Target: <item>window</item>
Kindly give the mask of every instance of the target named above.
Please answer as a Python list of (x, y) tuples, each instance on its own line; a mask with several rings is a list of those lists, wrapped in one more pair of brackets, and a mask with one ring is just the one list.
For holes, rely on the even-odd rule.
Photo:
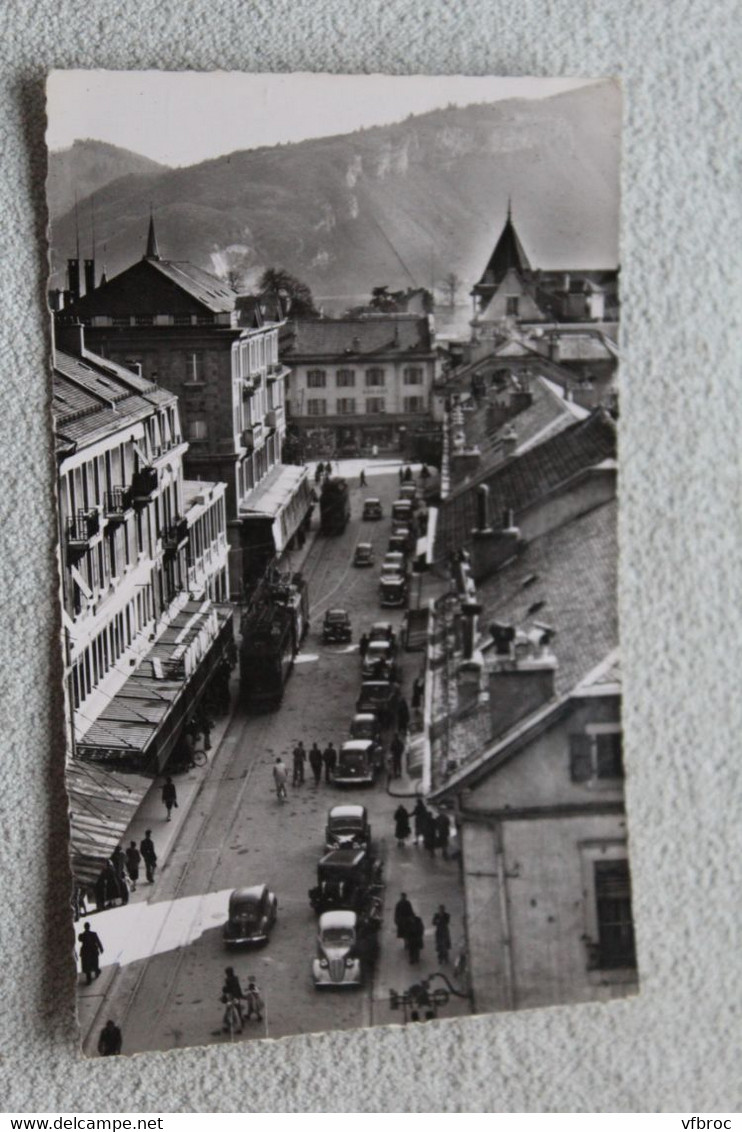
[(403, 371), (404, 384), (423, 384), (423, 371), (421, 367), (405, 367)]
[(307, 384), (308, 388), (325, 388), (326, 384), (326, 371), (318, 369), (307, 370)]
[(186, 380), (189, 382), (202, 382), (204, 377), (203, 352), (191, 352), (187, 356), (187, 371)]
[(201, 419), (197, 419), (190, 422), (188, 428), (188, 436), (190, 441), (205, 441), (207, 438), (208, 429), (206, 420)]
[(355, 386), (355, 371), (352, 369), (338, 369), (336, 377), (336, 384), (338, 388)]
[(506, 299), (506, 316), (518, 316), (519, 312), (519, 296), (508, 296)]
[(372, 397), (366, 399), (366, 414), (377, 414), (385, 412), (385, 399), (382, 397)]
[(327, 403), (325, 399), (311, 398), (307, 400), (307, 416), (321, 416), (326, 415), (326, 407)]
[(192, 318), (190, 314), (175, 314), (172, 320), (174, 326), (190, 326), (192, 323)]
[(365, 385), (368, 387), (374, 387), (384, 386), (385, 382), (385, 372), (383, 368), (375, 367), (365, 371)]
[(340, 415), (348, 415), (355, 414), (356, 410), (356, 403), (354, 398), (341, 398), (337, 400), (336, 412)]
[(630, 876), (627, 859), (603, 861), (595, 861), (593, 865), (598, 938), (597, 951), (592, 959), (600, 970), (606, 970), (636, 966), (635, 942), (631, 908)]
[(210, 313), (203, 313), (197, 315), (197, 325), (214, 325), (214, 315)]
[(403, 397), (404, 413), (421, 413), (425, 411), (424, 397), (415, 396), (410, 397)]
[(135, 315), (135, 326), (141, 327), (152, 326), (154, 321), (153, 315)]
[(129, 316), (116, 316), (112, 318), (112, 325), (119, 328), (128, 327), (131, 321)]
[(570, 735), (570, 774), (573, 782), (584, 783), (596, 780), (615, 780), (624, 778), (622, 758), (622, 737), (620, 724), (589, 724), (584, 733)]

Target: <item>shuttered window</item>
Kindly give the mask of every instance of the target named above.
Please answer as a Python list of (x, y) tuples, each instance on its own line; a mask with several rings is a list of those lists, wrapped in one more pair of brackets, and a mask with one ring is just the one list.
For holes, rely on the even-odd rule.
[(598, 964), (601, 969), (611, 969), (636, 966), (635, 942), (631, 908), (630, 874), (627, 860), (616, 859), (605, 861), (595, 861), (594, 866), (595, 895), (597, 910), (599, 955)]
[(620, 732), (597, 734), (595, 738), (596, 744), (596, 772), (598, 778), (622, 778), (624, 774), (622, 759), (622, 737)]
[(570, 774), (573, 782), (584, 782), (590, 780), (593, 776), (592, 753), (592, 741), (590, 736), (586, 734), (573, 734), (569, 736), (570, 754)]

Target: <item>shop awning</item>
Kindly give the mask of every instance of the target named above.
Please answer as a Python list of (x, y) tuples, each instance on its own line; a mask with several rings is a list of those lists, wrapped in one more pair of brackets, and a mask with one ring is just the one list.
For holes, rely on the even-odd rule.
[(270, 519), (271, 522), (276, 554), (282, 553), (306, 516), (312, 504), (312, 492), (307, 468), (296, 465), (276, 465), (250, 494), (240, 509), (240, 518), (245, 521)]

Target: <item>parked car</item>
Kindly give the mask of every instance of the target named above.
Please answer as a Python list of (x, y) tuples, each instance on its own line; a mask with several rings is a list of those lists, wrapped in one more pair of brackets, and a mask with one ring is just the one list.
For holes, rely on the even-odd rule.
[(375, 497), (370, 497), (364, 500), (362, 515), (362, 520), (379, 520), (383, 518), (383, 511), (380, 499)]
[(276, 922), (277, 916), (277, 897), (263, 884), (234, 890), (229, 899), (228, 919), (223, 929), (223, 940), (226, 946), (239, 946), (254, 943), (266, 943)]
[(371, 566), (374, 562), (374, 552), (372, 544), (367, 542), (362, 542), (357, 544), (354, 554), (353, 565), (359, 567)]
[(346, 610), (336, 608), (327, 611), (324, 618), (323, 627), (323, 643), (349, 642), (352, 640), (352, 628), (350, 618)]
[(350, 731), (351, 738), (356, 739), (366, 739), (374, 741), (381, 747), (382, 740), (381, 731), (378, 719), (375, 713), (367, 712), (355, 714), (351, 722)]
[(373, 624), (368, 634), (369, 642), (380, 640), (389, 642), (396, 653), (397, 637), (392, 623), (388, 621), (378, 621)]
[[(405, 555), (409, 554), (412, 548), (412, 540), (408, 530), (393, 533), (390, 537), (388, 544), (388, 552), (400, 552)], [(407, 524), (397, 524), (400, 526)]]
[(372, 902), (379, 894), (382, 867), (380, 862), (372, 858), (366, 847), (355, 849), (346, 847), (331, 850), (320, 858), (317, 867), (317, 884), (309, 892), (310, 903), (315, 912), (319, 914), (335, 909), (350, 909), (362, 913), (372, 910)]
[(326, 987), (357, 987), (363, 984), (363, 968), (358, 949), (358, 915), (352, 910), (324, 911), (319, 920), (317, 942), (317, 956), (313, 961), (312, 972), (315, 989)]
[(338, 754), (337, 761), (332, 777), (334, 785), (373, 785), (378, 768), (380, 759), (379, 745), (370, 740), (353, 739), (343, 743)]
[(392, 520), (411, 523), (413, 515), (413, 506), (409, 499), (399, 498), (392, 505)]
[(404, 553), (400, 551), (387, 551), (383, 561), (381, 570), (382, 574), (386, 572), (387, 566), (398, 566), (405, 569), (406, 557)]
[(392, 680), (397, 678), (397, 668), (394, 661), (394, 652), (390, 641), (375, 640), (370, 642), (362, 660), (361, 671), (362, 679), (377, 679)]
[(406, 579), (398, 575), (388, 575), (380, 578), (379, 589), (379, 599), (382, 607), (402, 607), (406, 605), (408, 596)]
[(359, 805), (339, 805), (331, 808), (328, 814), (325, 833), (325, 841), (327, 849), (349, 848), (356, 849), (369, 847), (371, 839), (371, 828), (369, 824), (366, 807)]
[(416, 485), (411, 482), (404, 482), (399, 489), (399, 500), (408, 500), (414, 508), (418, 501), (418, 495)]
[(399, 691), (396, 684), (383, 681), (363, 681), (356, 705), (356, 713), (376, 713), (381, 727), (388, 726), (392, 721), (396, 713), (399, 696)]

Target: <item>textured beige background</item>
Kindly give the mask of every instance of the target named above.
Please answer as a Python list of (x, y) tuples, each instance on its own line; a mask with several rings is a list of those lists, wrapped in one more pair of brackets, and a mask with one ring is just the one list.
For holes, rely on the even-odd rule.
[[(518, 4), (476, 0), (272, 0), (242, 4), (235, 0), (7, 0), (0, 8), (0, 145), (2, 404), (0, 427), (2, 546), (0, 561), (3, 750), (0, 762), (0, 861), (3, 988), (0, 997), (0, 1097), (6, 1110), (361, 1111), (739, 1109), (740, 711), (740, 310), (740, 20), (733, 0), (519, 0)], [(451, 73), (620, 75), (625, 97), (623, 186), (622, 609), (632, 851), (642, 995), (617, 1005), (557, 1009), (404, 1030), (390, 1029), (123, 1059), (114, 1064), (78, 1060), (73, 1015), (72, 933), (61, 900), (66, 877), (61, 715), (55, 643), (57, 624), (44, 287), (44, 75), (51, 67), (364, 71)]]

